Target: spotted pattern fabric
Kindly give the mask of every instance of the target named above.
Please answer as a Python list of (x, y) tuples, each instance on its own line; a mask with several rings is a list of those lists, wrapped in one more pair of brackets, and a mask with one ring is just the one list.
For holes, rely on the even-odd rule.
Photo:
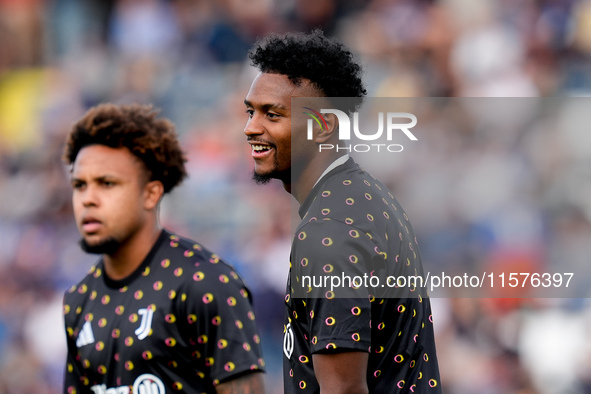
[(367, 380), (370, 393), (442, 393), (436, 351), (430, 302), (428, 298), (411, 292), (403, 298), (388, 297), (387, 293), (380, 293), (368, 286), (359, 287), (353, 295), (343, 297), (325, 288), (319, 293), (305, 291), (307, 287), (302, 285), (302, 277), (344, 273), (351, 276), (367, 274), (380, 277), (383, 281), (388, 275), (423, 275), (423, 270), (418, 245), (407, 215), (385, 186), (350, 160), (334, 169), (319, 181), (300, 208), (301, 222), (296, 231), (292, 246), (289, 278), (287, 287), (284, 335), (284, 381), (286, 393), (319, 393), (319, 386), (314, 374), (313, 354), (346, 351), (363, 351), (369, 353)]
[[(102, 259), (93, 267), (85, 278), (66, 292), (63, 305), (68, 348), (64, 393), (85, 393), (124, 392), (133, 392), (135, 382), (137, 391), (153, 392), (214, 393), (217, 384), (248, 371), (262, 371), (264, 366), (250, 295), (242, 280), (231, 267), (200, 245), (163, 230), (158, 240), (142, 264), (133, 274), (121, 281), (110, 280), (105, 274)], [(145, 387), (138, 389), (138, 378)]]

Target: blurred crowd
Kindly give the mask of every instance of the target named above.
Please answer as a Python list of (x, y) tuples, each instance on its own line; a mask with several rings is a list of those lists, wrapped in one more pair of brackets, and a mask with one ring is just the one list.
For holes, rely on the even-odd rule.
[[(102, 102), (152, 104), (175, 123), (188, 158), (189, 179), (162, 202), (162, 223), (175, 232), (198, 240), (237, 268), (251, 288), (261, 329), (271, 392), (281, 393), (283, 301), (290, 246), (291, 199), (278, 182), (258, 187), (250, 180), (252, 164), (243, 130), (247, 117), (243, 101), (255, 72), (248, 64), (247, 52), (256, 39), (270, 32), (306, 31), (319, 26), (351, 47), (363, 64), (369, 97), (508, 97), (589, 96), (591, 92), (591, 0), (281, 0), (0, 0), (0, 393), (60, 393), (65, 351), (61, 306), (62, 292), (82, 277), (97, 257), (84, 254), (77, 245), (79, 236), (72, 217), (68, 171), (60, 159), (68, 127), (90, 107)], [(439, 128), (430, 142), (377, 174), (388, 185), (411, 216), (426, 264), (437, 263), (452, 271), (493, 269), (503, 265), (522, 270), (559, 265), (564, 261), (582, 267), (591, 262), (591, 140), (583, 134), (557, 133), (568, 126), (566, 121), (547, 122), (529, 129), (501, 122), (486, 126), (465, 123), (463, 128)], [(442, 381), (446, 393), (591, 393), (591, 308), (585, 288), (572, 299), (433, 298)]]

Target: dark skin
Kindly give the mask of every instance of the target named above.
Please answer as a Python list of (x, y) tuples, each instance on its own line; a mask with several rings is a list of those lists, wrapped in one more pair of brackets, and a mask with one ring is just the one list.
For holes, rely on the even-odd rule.
[(219, 384), (216, 388), (216, 392), (219, 394), (259, 394), (265, 392), (263, 374), (259, 372), (254, 372), (245, 374), (235, 379)]
[[(244, 131), (251, 145), (263, 145), (272, 147), (263, 154), (257, 154), (253, 147), (253, 157), (255, 161), (255, 172), (284, 174), (276, 177), (282, 181), (285, 189), (301, 204), (310, 192), (316, 182), (327, 167), (344, 153), (332, 152), (325, 154), (316, 154), (319, 144), (328, 143), (337, 144), (338, 119), (332, 114), (324, 114), (328, 128), (323, 130), (319, 127), (314, 130), (313, 141), (301, 140), (301, 144), (292, 144), (292, 117), (298, 116), (290, 111), (291, 97), (324, 97), (323, 93), (308, 80), (304, 79), (297, 85), (291, 82), (286, 75), (271, 73), (259, 73), (253, 82), (245, 100), (249, 120)], [(319, 383), (321, 394), (364, 394), (369, 392), (366, 379), (368, 360), (368, 353), (352, 351), (333, 354), (314, 354), (312, 358), (316, 378)], [(291, 167), (293, 163), (303, 164), (293, 172)], [(304, 122), (302, 128), (298, 133), (304, 133)], [(299, 124), (296, 118), (294, 124)]]

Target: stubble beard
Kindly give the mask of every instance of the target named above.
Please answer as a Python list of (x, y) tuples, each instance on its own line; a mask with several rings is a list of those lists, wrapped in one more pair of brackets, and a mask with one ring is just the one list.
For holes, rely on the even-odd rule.
[(286, 181), (290, 179), (291, 169), (283, 171), (277, 170), (279, 165), (276, 155), (273, 161), (273, 169), (267, 173), (256, 173), (256, 166), (253, 171), (252, 176), (253, 181), (258, 185), (264, 185), (268, 183), (273, 179), (278, 179), (285, 183)]
[(113, 237), (109, 237), (95, 244), (89, 244), (84, 238), (80, 239), (79, 244), (83, 251), (87, 253), (94, 254), (101, 254), (112, 255), (120, 249), (121, 243)]

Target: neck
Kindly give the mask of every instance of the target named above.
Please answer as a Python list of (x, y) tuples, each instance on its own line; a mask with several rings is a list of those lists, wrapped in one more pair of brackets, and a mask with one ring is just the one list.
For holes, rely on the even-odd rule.
[(297, 173), (292, 175), (291, 183), (288, 184), (284, 182), (284, 186), (285, 190), (292, 194), (292, 195), (300, 205), (302, 204), (326, 168), (342, 155), (337, 154), (331, 155), (318, 154), (304, 166), (301, 171), (294, 171)]
[(150, 251), (157, 240), (162, 230), (162, 229), (155, 220), (153, 224), (144, 226), (136, 233), (122, 243), (119, 249), (111, 255), (103, 255), (103, 259), (105, 268), (105, 273), (110, 279), (117, 280), (123, 279), (132, 274), (142, 263)]

